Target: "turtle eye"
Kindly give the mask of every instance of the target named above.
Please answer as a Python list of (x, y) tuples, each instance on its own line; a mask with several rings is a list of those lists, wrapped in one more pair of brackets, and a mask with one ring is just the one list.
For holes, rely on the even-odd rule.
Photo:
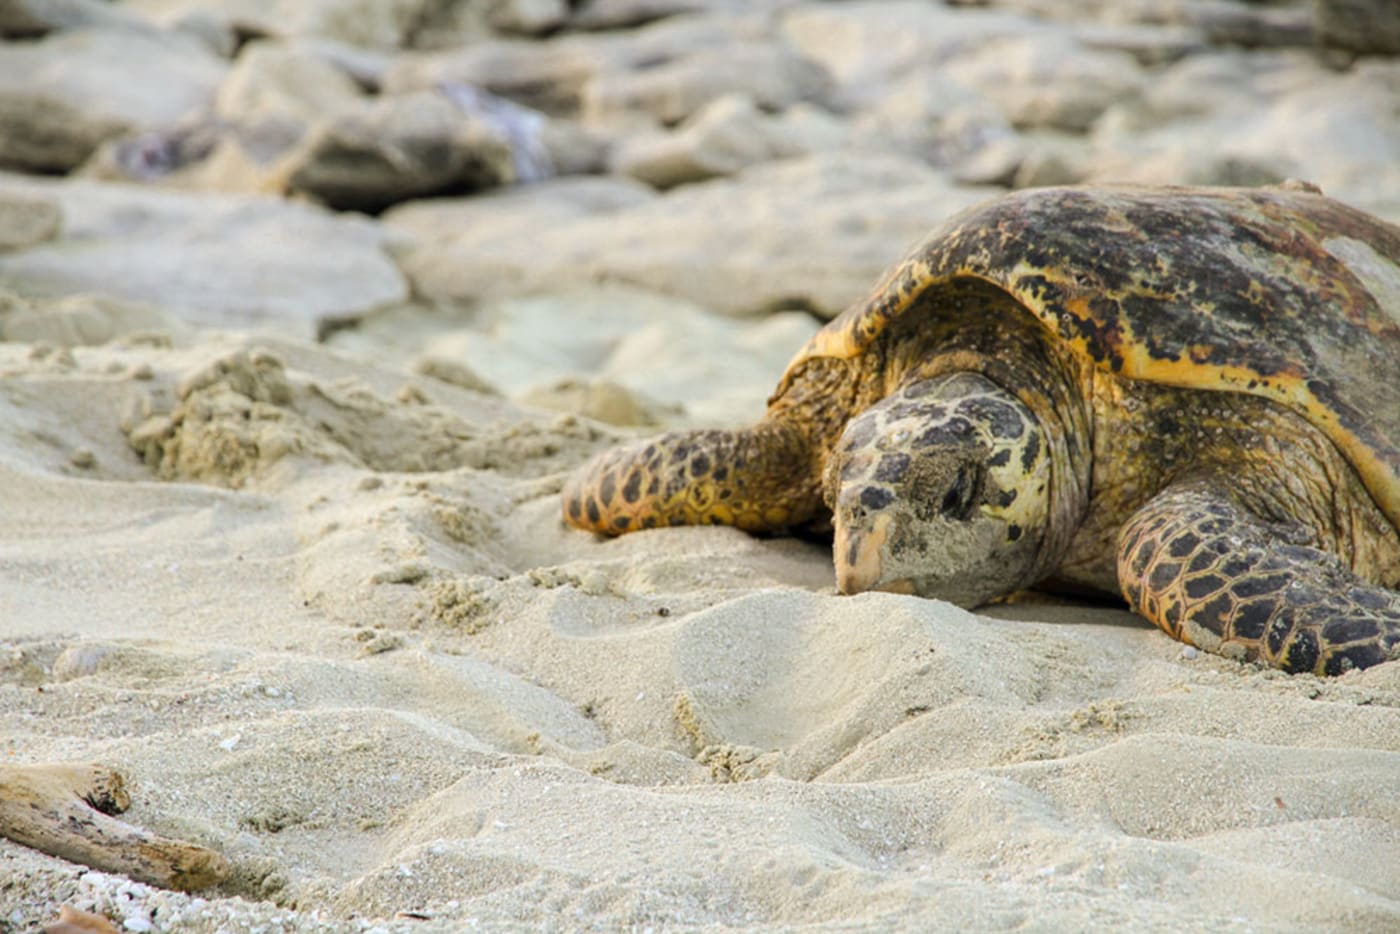
[(940, 510), (945, 516), (960, 520), (968, 518), (972, 511), (972, 501), (975, 491), (973, 472), (970, 467), (964, 466), (959, 469), (951, 485), (943, 497)]

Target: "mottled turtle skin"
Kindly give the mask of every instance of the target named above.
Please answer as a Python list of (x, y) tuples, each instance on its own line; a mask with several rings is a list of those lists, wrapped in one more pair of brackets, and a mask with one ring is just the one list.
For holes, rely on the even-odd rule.
[(570, 479), (562, 495), (566, 521), (610, 536), (664, 525), (723, 523), (758, 532), (831, 528), (839, 591), (894, 590), (976, 606), (1029, 586), (1114, 593), (1173, 637), (1213, 652), (1298, 672), (1335, 674), (1400, 658), (1400, 229), (1332, 200), (1303, 182), (1258, 189), (1071, 187), (1022, 191), (990, 201), (953, 217), (895, 267), (869, 295), (823, 328), (792, 360), (759, 424), (745, 430), (678, 432), (605, 453)]

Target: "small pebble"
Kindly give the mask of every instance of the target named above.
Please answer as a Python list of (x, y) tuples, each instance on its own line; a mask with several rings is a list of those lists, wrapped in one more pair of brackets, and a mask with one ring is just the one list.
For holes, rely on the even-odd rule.
[(1199, 655), (1199, 651), (1196, 647), (1187, 645), (1183, 647), (1180, 653), (1180, 658), (1187, 660), (1195, 660)]
[(70, 455), (69, 461), (72, 466), (79, 469), (90, 469), (96, 466), (96, 459), (94, 454), (90, 449), (84, 448), (77, 448)]

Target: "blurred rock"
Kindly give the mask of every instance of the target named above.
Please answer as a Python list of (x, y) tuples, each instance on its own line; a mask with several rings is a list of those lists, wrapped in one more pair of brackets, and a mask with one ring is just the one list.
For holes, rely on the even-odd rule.
[(1088, 49), (1071, 36), (1054, 34), (989, 40), (943, 66), (947, 77), (976, 89), (997, 104), (1009, 121), (1017, 127), (1085, 132), (1109, 106), (1133, 98), (1144, 79), (1136, 60), (1129, 53)]
[(265, 40), (247, 43), (242, 49), (218, 91), (215, 103), (215, 113), (224, 120), (250, 126), (269, 121), (285, 121), (300, 124), (310, 124), (359, 101), (364, 96), (360, 86), (350, 75), (311, 50)]
[(390, 209), (380, 218), (390, 231), (416, 244), (452, 244), (454, 248), (469, 252), (488, 247), (492, 242), (530, 238), (541, 232), (590, 216), (605, 216), (655, 200), (650, 188), (629, 179), (603, 177), (559, 178), (530, 186), (502, 189), (467, 198), (438, 198), (409, 202)]
[(440, 0), (125, 0), (125, 5), (160, 22), (171, 23), (194, 13), (216, 16), (226, 20), (240, 35), (274, 37), (315, 36), (370, 48), (391, 49), (405, 45), (414, 32), (440, 5)]
[(575, 379), (565, 379), (528, 390), (518, 396), (517, 401), (533, 406), (580, 415), (609, 424), (624, 427), (656, 426), (662, 422), (655, 411), (655, 404), (647, 404), (631, 391), (610, 381), (587, 382)]
[(690, 13), (701, 13), (713, 8), (713, 0), (625, 0), (580, 0), (570, 22), (571, 26), (582, 29), (623, 29), (639, 26), (672, 16)]
[(27, 302), (0, 317), (0, 340), (34, 343), (43, 342), (62, 347), (99, 345), (128, 334), (179, 331), (181, 326), (169, 313), (148, 305), (117, 300), (100, 294), (78, 294), (55, 300)]
[(701, 14), (716, 16), (755, 16), (766, 17), (786, 8), (797, 5), (800, 0), (573, 0), (574, 11), (569, 24), (572, 28), (587, 30), (619, 30), (637, 27), (672, 17)]
[(1315, 27), (1319, 41), (1324, 45), (1359, 54), (1373, 54), (1400, 55), (1400, 6), (1393, 0), (1314, 0)]
[(193, 42), (136, 31), (86, 30), (56, 33), (32, 43), (0, 45), (0, 165), (42, 172), (68, 171), (83, 161), (105, 140), (132, 131), (172, 124), (191, 111), (208, 106), (227, 66)]
[(1232, 44), (1253, 48), (1309, 47), (1315, 42), (1311, 12), (1302, 6), (1273, 7), (1267, 4), (1240, 3), (1235, 0), (1192, 0), (1180, 6), (1179, 21), (1199, 29), (1210, 43), (1218, 45)]
[(559, 28), (568, 21), (570, 14), (570, 4), (565, 0), (492, 0), (486, 17), (492, 26), (505, 32), (527, 35), (541, 35)]
[[(607, 286), (569, 287), (560, 283), (548, 294), (489, 301), (476, 306), (471, 326), (454, 331), (435, 325), (430, 342), (423, 348), (423, 333), (391, 317), (373, 317), (345, 340), (359, 339), (392, 355), (403, 342), (418, 349), (417, 369), (439, 362), (462, 363), (510, 398), (553, 398), (566, 405), (587, 405), (588, 391), (559, 393), (557, 386), (569, 382), (619, 386), (644, 413), (667, 424), (739, 425), (762, 415), (765, 400), (792, 353), (814, 333), (819, 323), (801, 312), (780, 313), (752, 321), (720, 318), (682, 299), (616, 283)], [(626, 419), (632, 406), (606, 390), (596, 412)]]
[(584, 44), (560, 39), (541, 42), (510, 40), (487, 41), (443, 52), (408, 54), (396, 57), (384, 74), (384, 92), (395, 93), (431, 89), (446, 84), (465, 84), (480, 87), (547, 113), (557, 115), (577, 112), (583, 87), (603, 66), (598, 49)]
[(848, 134), (844, 126), (828, 114), (801, 104), (780, 115), (764, 114), (750, 99), (742, 95), (730, 95), (711, 102), (686, 121), (674, 133), (641, 137), (621, 144), (613, 156), (612, 169), (660, 188), (731, 174), (754, 164), (837, 148)]
[(444, 95), (422, 92), (400, 96), (375, 99), (316, 124), (285, 166), (288, 190), (308, 194), (336, 209), (377, 211), (404, 199), (444, 191), (470, 191), (493, 187), (514, 178), (509, 143), (489, 125), (468, 118)]
[(37, 184), (32, 180), (0, 175), (0, 193), (39, 191), (58, 203), (64, 215), (63, 236), (46, 244), (0, 256), (0, 278), (27, 294), (57, 296), (94, 292), (171, 311), (187, 322), (217, 327), (252, 326), (274, 322), (285, 333), (309, 335), (323, 319), (349, 317), (407, 298), (406, 283), (382, 250), (383, 234), (368, 222), (277, 199), (185, 192), (75, 180), (57, 184)]
[(699, 50), (646, 68), (600, 74), (583, 88), (582, 102), (585, 116), (590, 120), (615, 121), (642, 114), (666, 125), (679, 123), (710, 102), (730, 94), (744, 94), (765, 110), (779, 111), (803, 101), (816, 102), (826, 100), (831, 85), (823, 70), (781, 43), (765, 42), (736, 42), (723, 47)]
[(955, 166), (991, 145), (1017, 135), (999, 107), (977, 90), (950, 77), (944, 68), (931, 66), (913, 69), (887, 86), (882, 95), (869, 101), (869, 106), (851, 116), (856, 138), (886, 150), (914, 156), (936, 166)]
[(879, 95), (886, 84), (914, 68), (938, 68), (949, 59), (974, 50), (995, 39), (1045, 32), (1046, 27), (1019, 15), (998, 10), (966, 9), (913, 0), (863, 0), (847, 3), (804, 3), (780, 15), (780, 33), (800, 54), (822, 66), (836, 80), (844, 105), (855, 107), (867, 104), (872, 95)]
[(36, 38), (55, 31), (90, 28), (152, 30), (151, 24), (116, 5), (100, 0), (5, 0), (0, 5), (0, 36), (12, 38)]
[(1111, 109), (1094, 129), (1092, 178), (1164, 183), (1265, 185), (1295, 176), (1318, 184), (1326, 193), (1395, 221), (1400, 213), (1400, 62), (1377, 59), (1363, 61), (1344, 73), (1332, 72), (1306, 53), (1222, 51), (1185, 60), (1157, 77), (1138, 105)]
[(1178, 61), (1187, 55), (1202, 52), (1207, 46), (1206, 36), (1198, 29), (1181, 26), (1122, 24), (1077, 24), (1072, 31), (1073, 36), (1086, 47), (1097, 50), (1127, 52), (1142, 66), (1158, 66)]
[(22, 249), (53, 239), (58, 233), (62, 224), (62, 214), (57, 203), (51, 198), (20, 191), (0, 191), (0, 252)]
[(578, 283), (627, 282), (729, 314), (754, 314), (799, 307), (829, 318), (864, 293), (885, 269), (930, 228), (951, 213), (992, 193), (985, 190), (956, 188), (930, 166), (909, 159), (885, 155), (830, 153), (753, 167), (731, 178), (686, 186), (636, 206), (528, 229), (527, 233), (489, 237), (490, 226), (475, 235), (419, 240), (401, 259), (419, 294), (445, 300), (540, 292)]

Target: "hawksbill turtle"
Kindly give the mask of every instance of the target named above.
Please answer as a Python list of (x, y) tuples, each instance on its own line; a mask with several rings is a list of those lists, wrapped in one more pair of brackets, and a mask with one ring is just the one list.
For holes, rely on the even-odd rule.
[(760, 422), (747, 429), (676, 432), (601, 454), (565, 483), (562, 512), (568, 523), (608, 535), (667, 525), (721, 523), (756, 532), (830, 529), (839, 592), (877, 589), (939, 597), (970, 608), (1032, 586), (1114, 594), (1173, 637), (1202, 649), (1298, 672), (1335, 674), (1400, 657), (1400, 258), (1400, 228), (1324, 196), (1305, 182), (1254, 189), (1121, 186), (1063, 187), (1013, 192), (953, 216), (896, 265), (867, 297), (827, 324), (793, 357)]

